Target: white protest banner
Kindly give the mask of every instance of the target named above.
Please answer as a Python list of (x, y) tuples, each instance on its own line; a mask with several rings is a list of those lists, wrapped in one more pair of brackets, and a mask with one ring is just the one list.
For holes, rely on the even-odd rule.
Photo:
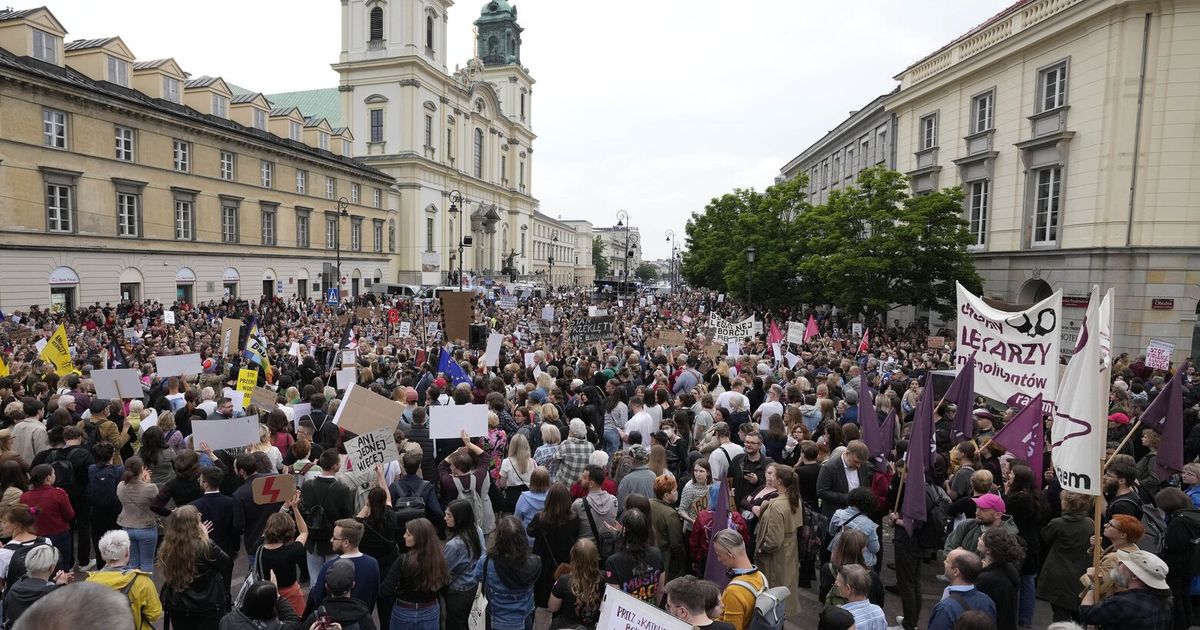
[(93, 370), (91, 374), (97, 397), (104, 399), (117, 399), (140, 398), (144, 395), (141, 385), (139, 371), (132, 369), (117, 369), (115, 370)]
[(610, 584), (605, 586), (605, 591), (599, 613), (599, 620), (596, 627), (608, 630), (691, 630), (694, 626), (678, 619), (668, 613), (623, 592), (618, 588)]
[(229, 398), (236, 410), (243, 410), (245, 406), (245, 394), (242, 392), (232, 388), (227, 388), (222, 389), (222, 397)]
[(507, 310), (514, 310), (517, 306), (517, 297), (514, 295), (507, 295), (505, 296), (501, 296), (497, 301), (498, 307)]
[(1051, 431), (1051, 452), (1055, 475), (1063, 489), (1090, 495), (1101, 495), (1101, 463), (1106, 455), (1107, 411), (1110, 367), (1105, 359), (1105, 340), (1111, 338), (1112, 290), (1108, 291), (1102, 303), (1098, 298), (1098, 288), (1093, 287), (1078, 345), (1066, 368), (1057, 392), (1060, 396), (1054, 415)]
[(736, 323), (730, 322), (719, 316), (715, 313), (710, 313), (709, 326), (714, 328), (713, 340), (723, 342), (738, 341), (752, 334), (754, 322), (753, 318), (749, 317)]
[(737, 341), (730, 340), (727, 345), (727, 355), (731, 358), (735, 359), (741, 356), (741, 350), (740, 343)]
[(596, 308), (593, 316), (599, 317), (603, 317), (608, 315), (608, 310), (603, 308)]
[(165, 324), (170, 324), (172, 325), (176, 323), (175, 316), (175, 312), (168, 310), (163, 312), (163, 320)]
[(862, 337), (863, 331), (863, 324), (860, 322), (852, 322), (852, 328), (851, 333), (853, 338), (858, 339)]
[(1171, 355), (1175, 349), (1175, 345), (1171, 343), (1155, 339), (1151, 339), (1145, 353), (1145, 365), (1153, 369), (1165, 370), (1169, 369)]
[(357, 354), (355, 350), (351, 349), (346, 349), (341, 351), (341, 366), (346, 367), (355, 366), (357, 363)]
[(394, 429), (384, 427), (361, 435), (345, 442), (346, 452), (354, 471), (360, 472), (370, 470), (376, 465), (385, 465), (389, 462), (399, 460), (399, 456), (394, 438)]
[(193, 442), (198, 448), (201, 443), (207, 444), (209, 448), (216, 450), (221, 449), (245, 447), (259, 442), (259, 423), (256, 415), (238, 418), (215, 420), (193, 420), (192, 425)]
[(180, 376), (192, 374), (200, 374), (203, 370), (200, 354), (193, 354), (179, 355), (157, 356), (155, 360), (156, 364), (156, 374), (161, 377)]
[(429, 429), (430, 439), (459, 439), (461, 432), (464, 428), (471, 437), (478, 437), (486, 435), (488, 430), (487, 419), (488, 406), (483, 404), (470, 404), (466, 405), (438, 406), (430, 407)]
[(310, 416), (312, 411), (312, 407), (310, 403), (297, 403), (293, 408), (293, 423), (295, 428), (298, 429), (300, 421), (306, 416)]
[(542, 310), (541, 315), (541, 319), (545, 321), (554, 321), (555, 315), (555, 310), (553, 305), (545, 305)]
[(349, 367), (338, 370), (336, 373), (336, 385), (338, 390), (345, 390), (351, 385), (355, 383), (357, 378), (357, 372), (355, 367)]
[(535, 352), (524, 352), (524, 364), (526, 368), (531, 368), (536, 365), (535, 360)]
[(291, 342), (288, 353), (291, 356), (295, 357), (299, 357), (300, 351), (300, 346), (299, 342)]
[(1059, 347), (1061, 338), (1058, 329), (1062, 310), (1061, 290), (1032, 306), (1002, 310), (989, 305), (958, 284), (957, 289), (957, 305), (956, 366), (963, 366), (971, 354), (976, 353), (975, 392), (1011, 406), (1023, 406), (1037, 394), (1042, 393), (1045, 409), (1050, 410), (1057, 400)]
[(803, 340), (805, 329), (805, 323), (789, 321), (787, 324), (787, 343), (800, 345), (803, 344)]
[(483, 357), (486, 366), (497, 366), (502, 343), (504, 336), (496, 332), (491, 332), (488, 338), (485, 351)]
[(398, 333), (400, 337), (407, 337), (411, 335), (411, 322), (406, 321), (399, 323)]
[(405, 408), (399, 403), (374, 393), (370, 389), (351, 384), (342, 396), (342, 401), (332, 421), (340, 427), (356, 434), (363, 434), (377, 429), (386, 428), (393, 431)]

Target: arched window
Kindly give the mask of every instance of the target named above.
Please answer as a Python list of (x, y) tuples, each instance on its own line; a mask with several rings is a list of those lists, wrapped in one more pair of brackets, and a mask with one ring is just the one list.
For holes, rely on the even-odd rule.
[(380, 7), (376, 7), (370, 10), (369, 19), (370, 41), (381, 41), (384, 37), (384, 24), (383, 9)]
[(477, 127), (474, 131), (474, 155), (473, 172), (475, 177), (479, 178), (483, 178), (483, 131)]
[(426, 16), (426, 45), (429, 50), (434, 50), (434, 18), (431, 16)]

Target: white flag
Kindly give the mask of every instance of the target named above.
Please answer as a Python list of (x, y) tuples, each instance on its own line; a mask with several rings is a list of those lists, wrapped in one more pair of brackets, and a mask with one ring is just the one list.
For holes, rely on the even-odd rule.
[(1057, 402), (1051, 433), (1052, 460), (1056, 476), (1063, 489), (1090, 495), (1100, 495), (1102, 490), (1101, 465), (1106, 452), (1108, 375), (1110, 370), (1105, 355), (1110, 340), (1113, 302), (1111, 289), (1100, 301), (1098, 288), (1094, 286), (1074, 354), (1070, 359), (1059, 385)]

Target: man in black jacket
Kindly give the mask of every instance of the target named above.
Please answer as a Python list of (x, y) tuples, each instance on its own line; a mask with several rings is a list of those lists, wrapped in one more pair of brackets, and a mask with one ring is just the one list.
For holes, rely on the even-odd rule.
[(355, 566), (350, 560), (338, 559), (330, 565), (325, 574), (325, 588), (327, 593), (316, 610), (310, 610), (300, 627), (309, 628), (317, 621), (318, 613), (323, 611), (330, 621), (341, 624), (345, 627), (355, 623), (363, 630), (376, 630), (377, 626), (373, 617), (370, 606), (358, 599), (350, 596), (355, 583)]
[(233, 524), (235, 528), (242, 531), (244, 546), (249, 557), (253, 557), (262, 541), (262, 535), (268, 518), (282, 507), (283, 501), (259, 505), (253, 500), (253, 479), (269, 476), (269, 474), (256, 472), (258, 467), (254, 455), (247, 453), (241, 453), (234, 460), (235, 473), (243, 479), (243, 483), (233, 492)]
[(432, 482), (437, 482), (437, 463), (435, 457), (434, 443), (429, 434), (426, 409), (422, 407), (413, 408), (412, 426), (406, 433), (406, 439), (420, 446), (422, 450), (422, 456), (420, 466), (422, 479)]
[(315, 578), (324, 564), (337, 557), (332, 548), (333, 525), (337, 520), (353, 516), (355, 490), (337, 480), (335, 476), (340, 468), (340, 457), (336, 450), (329, 449), (322, 452), (318, 462), (322, 472), (319, 476), (304, 483), (301, 489), (301, 511), (305, 518), (310, 531), (306, 545), (306, 558), (309, 575)]
[(211, 524), (210, 539), (230, 557), (222, 576), (227, 586), (231, 584), (233, 565), (238, 552), (240, 531), (234, 526), (234, 512), (233, 499), (221, 493), (220, 488), (225, 474), (223, 470), (214, 466), (202, 468), (198, 479), (203, 495), (189, 504), (198, 510), (202, 522)]

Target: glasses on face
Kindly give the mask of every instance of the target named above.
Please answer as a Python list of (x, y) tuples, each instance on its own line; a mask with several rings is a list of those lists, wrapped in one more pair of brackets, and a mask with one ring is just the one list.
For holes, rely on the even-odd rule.
[(345, 538), (341, 538), (334, 536), (335, 537), (331, 537), (331, 541), (343, 541), (347, 540)]

